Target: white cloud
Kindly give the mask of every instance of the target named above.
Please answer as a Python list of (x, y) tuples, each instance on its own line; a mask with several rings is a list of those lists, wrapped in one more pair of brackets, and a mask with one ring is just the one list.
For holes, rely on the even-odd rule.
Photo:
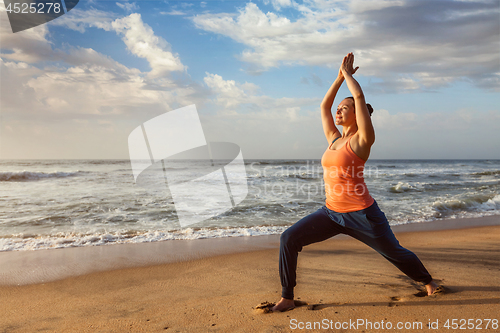
[[(53, 45), (49, 38), (49, 24), (44, 24), (13, 34), (10, 28), (6, 13), (1, 13), (2, 17), (0, 20), (0, 37), (2, 44), (2, 50), (7, 52), (0, 54), (0, 56), (4, 59), (22, 63), (35, 64), (42, 62), (56, 62), (61, 61), (70, 65), (91, 64), (107, 67), (116, 67), (117, 63), (108, 57), (89, 48), (84, 48), (68, 46), (67, 50), (53, 49)], [(76, 12), (75, 20), (70, 19), (66, 20), (67, 14), (53, 21), (72, 29), (83, 32), (91, 24), (96, 27), (107, 30), (111, 29), (111, 16), (93, 9), (87, 12), (79, 11), (75, 9), (69, 13)], [(95, 20), (91, 19), (93, 16)]]
[[(60, 25), (84, 33), (86, 28), (91, 27), (99, 28), (108, 31), (114, 31), (121, 36), (128, 50), (136, 56), (146, 59), (149, 63), (151, 70), (148, 74), (151, 78), (156, 78), (164, 76), (174, 71), (183, 71), (187, 69), (182, 63), (178, 55), (172, 53), (170, 44), (162, 38), (156, 35), (150, 26), (143, 22), (140, 14), (134, 13), (122, 18), (116, 18), (115, 14), (94, 9), (85, 11), (79, 10), (73, 10), (68, 14), (61, 17), (54, 21), (56, 25)], [(65, 54), (61, 54), (61, 51), (53, 52), (50, 49), (50, 59), (55, 61), (54, 54), (57, 53), (57, 57), (62, 58), (66, 61), (70, 62)], [(46, 56), (44, 60), (49, 60)]]
[(418, 114), (410, 112), (405, 112), (391, 113), (387, 110), (381, 109), (375, 110), (372, 117), (374, 126), (378, 132), (396, 131), (429, 133), (427, 132), (433, 132), (438, 135), (448, 132), (457, 131), (455, 135), (462, 135), (467, 132), (471, 133), (480, 128), (483, 133), (492, 133), (500, 131), (500, 111), (496, 110), (483, 110), (479, 111), (470, 109), (460, 109), (449, 112), (435, 111)]
[(114, 30), (121, 35), (132, 53), (149, 61), (152, 69), (150, 76), (155, 77), (159, 74), (165, 74), (169, 70), (183, 70), (184, 68), (179, 59), (169, 51), (170, 45), (160, 37), (155, 36), (151, 28), (143, 23), (138, 14), (133, 14), (127, 17), (113, 21), (114, 15), (112, 14), (93, 9), (86, 11), (75, 9), (48, 24), (44, 24), (13, 34), (10, 28), (6, 13), (0, 13), (0, 36), (4, 53), (0, 54), (3, 59), (30, 64), (34, 64), (46, 61), (61, 61), (69, 65), (95, 65), (110, 68), (116, 68), (119, 64), (105, 55), (101, 54), (90, 48), (81, 48), (68, 45), (67, 50), (53, 49), (52, 43), (49, 39), (49, 24), (65, 26), (76, 31), (85, 32), (85, 28), (92, 27), (99, 28), (109, 32)]
[[(142, 22), (140, 15), (132, 15), (112, 21), (113, 15), (92, 10), (88, 13), (76, 10), (75, 21), (63, 21), (68, 14), (55, 21), (77, 31), (84, 31), (91, 26), (121, 35), (126, 47), (135, 55), (147, 59), (152, 71), (145, 72), (125, 66), (111, 58), (90, 48), (77, 47), (66, 44), (63, 49), (56, 48), (50, 41), (50, 23), (14, 34), (10, 30), (5, 12), (0, 13), (0, 38), (2, 42), (2, 54), (0, 60), (1, 100), (2, 120), (0, 127), (2, 146), (2, 157), (9, 158), (94, 158), (122, 158), (126, 156), (126, 137), (137, 124), (157, 115), (179, 107), (191, 104), (203, 105), (208, 89), (181, 75), (182, 84), (169, 77), (169, 72), (186, 70), (178, 56), (173, 54), (168, 43), (156, 35), (150, 27)], [(93, 22), (90, 16), (93, 12), (98, 19)]]
[[(239, 84), (233, 80), (224, 80), (221, 76), (216, 74), (206, 73), (204, 80), (205, 84), (211, 89), (215, 96), (214, 101), (220, 106), (224, 107), (225, 110), (232, 110), (231, 113), (240, 115), (248, 111), (261, 117), (267, 118), (272, 117), (282, 117), (287, 115), (287, 108), (293, 108), (296, 119), (296, 112), (299, 111), (301, 106), (319, 105), (320, 101), (318, 98), (274, 98), (264, 95), (258, 95), (259, 87), (254, 84), (250, 83)], [(239, 112), (234, 112), (234, 110), (239, 110)]]
[(494, 148), (496, 143), (500, 141), (500, 110), (486, 110), (460, 109), (450, 112), (434, 111), (421, 114), (400, 112), (392, 113), (386, 110), (375, 110), (372, 117), (376, 133), (376, 142), (372, 149), (372, 158), (398, 158), (402, 159), (409, 158), (435, 158), (439, 159), (448, 158), (498, 158), (498, 149)]
[[(226, 141), (238, 143), (247, 158), (292, 158), (299, 156), (303, 158), (319, 158), (326, 148), (326, 141), (323, 134), (319, 110), (320, 99), (292, 98), (273, 98), (258, 93), (259, 89), (245, 90), (244, 85), (233, 80), (226, 80), (220, 75), (207, 73), (204, 80), (215, 96), (213, 100), (216, 113), (209, 116), (201, 116), (207, 140), (212, 141)], [(450, 112), (436, 111), (422, 113), (400, 112), (379, 109), (374, 111), (372, 118), (376, 133), (376, 143), (372, 150), (372, 158), (482, 158), (495, 155), (488, 154), (493, 142), (500, 140), (500, 111), (490, 110), (473, 110), (463, 109)], [(475, 129), (488, 134), (478, 138)]]
[[(1, 61), (1, 70), (2, 119), (1, 125), (2, 157), (7, 158), (123, 158), (127, 156), (126, 144), (128, 135), (138, 124), (167, 111), (191, 104), (203, 105), (203, 89), (195, 85), (181, 86), (175, 82), (167, 79), (149, 80), (147, 75), (136, 69), (130, 69), (118, 63), (108, 67), (91, 64), (82, 64), (70, 67), (65, 70), (41, 70), (25, 64)], [(8, 131), (9, 127), (15, 131)]]
[(98, 52), (90, 48), (74, 47), (69, 47), (66, 52), (58, 51), (59, 58), (69, 65), (87, 65), (98, 66), (103, 68), (114, 69), (119, 69), (117, 68), (125, 69), (126, 67), (115, 61), (109, 57)]
[(6, 12), (0, 12), (0, 33), (1, 47), (3, 51), (11, 51), (9, 52), (0, 54), (1, 58), (29, 63), (33, 63), (50, 59), (54, 57), (54, 53), (52, 50), (51, 44), (47, 38), (48, 34), (48, 30), (46, 25), (41, 25), (13, 34)]
[(116, 13), (103, 11), (93, 8), (87, 10), (83, 10), (75, 8), (68, 13), (48, 23), (49, 26), (54, 25), (60, 26), (64, 26), (70, 29), (78, 31), (84, 33), (86, 28), (90, 27), (94, 27), (109, 31), (112, 29), (111, 22), (118, 17)]
[(372, 120), (375, 128), (380, 131), (381, 130), (389, 130), (400, 129), (404, 128), (409, 130), (413, 130), (418, 127), (417, 120), (418, 116), (414, 113), (404, 113), (390, 114), (388, 110), (381, 109), (379, 110), (375, 110), (372, 116)]
[(250, 158), (260, 157), (265, 158), (284, 158), (290, 152), (291, 146), (302, 148), (314, 146), (319, 137), (313, 134), (309, 136), (300, 135), (296, 133), (320, 133), (322, 125), (318, 122), (317, 113), (309, 110), (319, 108), (320, 98), (273, 98), (259, 93), (260, 89), (254, 84), (245, 83), (241, 84), (233, 80), (224, 80), (221, 76), (216, 74), (206, 73), (204, 80), (205, 84), (210, 88), (215, 98), (212, 99), (216, 113), (202, 118), (208, 141), (225, 141), (234, 142), (240, 145), (244, 154)]
[(298, 111), (300, 111), (300, 107), (290, 107), (286, 108), (286, 114), (287, 114), (290, 121), (293, 122), (298, 120)]
[(343, 56), (352, 50), (360, 67), (360, 75), (378, 76), (385, 80), (377, 88), (384, 91), (405, 89), (409, 82), (401, 86), (401, 79), (414, 81), (409, 85), (417, 90), (446, 85), (459, 80), (468, 79), (477, 85), (491, 90), (500, 89), (499, 59), (500, 33), (499, 8), (497, 2), (417, 1), (399, 1), (365, 0), (361, 1), (311, 0), (294, 7), (300, 14), (293, 22), (285, 16), (269, 12), (264, 14), (255, 3), (249, 3), (236, 14), (224, 13), (195, 15), (192, 19), (196, 26), (200, 29), (227, 36), (249, 47), (240, 54), (240, 59), (250, 66), (248, 70), (257, 72), (284, 65), (317, 65), (337, 68)]
[(121, 8), (127, 12), (130, 12), (139, 10), (139, 7), (135, 2), (131, 3), (126, 2), (120, 3), (121, 2), (116, 2), (116, 5)]
[(231, 80), (225, 81), (220, 75), (214, 74), (206, 73), (207, 75), (204, 79), (205, 84), (214, 91), (217, 95), (217, 100), (218, 104), (223, 106), (226, 108), (230, 108), (248, 102), (247, 96), (241, 86), (237, 86), (235, 81)]
[(269, 2), (271, 3), (276, 10), (280, 10), (281, 8), (285, 8), (294, 6), (294, 2), (291, 0), (264, 0), (264, 4), (269, 4)]
[(170, 50), (170, 46), (163, 38), (156, 36), (151, 28), (142, 21), (140, 14), (135, 13), (124, 18), (118, 19), (112, 22), (112, 26), (115, 31), (122, 35), (122, 39), (125, 43), (128, 49), (136, 56), (147, 59), (151, 67), (151, 71), (149, 75), (154, 78), (163, 76), (173, 71), (183, 71), (185, 68), (178, 56), (173, 54)]
[[(145, 74), (136, 69), (130, 69), (106, 57), (99, 57), (95, 51), (88, 49), (75, 49), (75, 53), (79, 53), (83, 59), (87, 53), (93, 54), (103, 61), (102, 65), (97, 61), (84, 63), (79, 61), (77, 65), (65, 69), (41, 70), (23, 63), (1, 62), (2, 98), (2, 112), (17, 117), (45, 117), (48, 121), (55, 116), (70, 119), (77, 117), (85, 118), (91, 115), (98, 116), (123, 115), (140, 110), (150, 115), (174, 108), (177, 104), (184, 105), (199, 101), (195, 96), (198, 89), (195, 85), (181, 87), (171, 80), (165, 79), (151, 81)], [(78, 57), (73, 56), (72, 60)]]
[(17, 112), (25, 110), (31, 110), (33, 105), (36, 103), (36, 95), (34, 91), (31, 87), (27, 86), (27, 82), (34, 76), (40, 75), (42, 71), (23, 62), (6, 62), (0, 58), (0, 75), (1, 98), (1, 106), (3, 116), (8, 112)]
[[(116, 68), (109, 68), (93, 65), (82, 65), (68, 68), (65, 72), (47, 72), (43, 75), (28, 81), (27, 85), (36, 92), (38, 101), (45, 105), (47, 112), (59, 112), (64, 111), (68, 116), (78, 114), (92, 114), (96, 115), (110, 113), (118, 114), (123, 112), (125, 108), (131, 108), (146, 104), (158, 103), (158, 94), (153, 91), (143, 90), (144, 83), (137, 70), (130, 70), (122, 66), (115, 66)], [(58, 106), (71, 105), (71, 108), (58, 109), (48, 101), (51, 99), (59, 101)]]
[(178, 10), (172, 10), (169, 12), (160, 12), (161, 15), (165, 15), (178, 16), (186, 15), (186, 13)]

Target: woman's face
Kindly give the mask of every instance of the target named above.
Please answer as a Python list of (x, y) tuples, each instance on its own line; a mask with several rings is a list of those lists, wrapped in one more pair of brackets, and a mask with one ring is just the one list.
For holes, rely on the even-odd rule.
[(335, 123), (342, 126), (348, 125), (356, 121), (355, 119), (355, 115), (354, 102), (350, 99), (345, 99), (338, 105), (337, 109)]

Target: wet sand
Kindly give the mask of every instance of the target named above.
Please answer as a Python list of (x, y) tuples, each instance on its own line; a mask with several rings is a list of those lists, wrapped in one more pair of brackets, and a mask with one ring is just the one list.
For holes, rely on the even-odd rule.
[[(278, 236), (236, 238), (231, 240), (203, 240), (174, 244), (169, 242), (36, 251), (23, 253), (0, 253), (0, 332), (126, 332), (312, 332), (341, 331), (358, 332), (387, 331), (390, 322), (392, 332), (451, 331), (454, 323), (468, 331), (496, 332), (500, 329), (497, 325), (500, 318), (500, 216), (475, 219), (436, 222), (426, 225), (410, 225), (393, 228), (401, 244), (416, 253), (436, 280), (446, 288), (446, 293), (428, 297), (421, 297), (422, 286), (414, 283), (378, 254), (363, 244), (346, 237), (338, 237), (305, 247), (299, 256), (298, 285), (295, 291), (296, 298), (309, 304), (284, 313), (267, 313), (253, 308), (263, 301), (277, 302), (281, 291), (278, 270)], [(444, 326), (449, 319), (450, 330)]]

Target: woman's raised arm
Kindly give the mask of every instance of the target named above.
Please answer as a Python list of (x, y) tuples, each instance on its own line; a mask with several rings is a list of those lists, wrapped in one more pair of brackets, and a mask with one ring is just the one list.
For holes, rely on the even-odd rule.
[(360, 146), (368, 150), (373, 144), (375, 140), (375, 133), (369, 112), (368, 110), (363, 92), (358, 82), (354, 79), (352, 75), (359, 67), (353, 68), (354, 58), (353, 53), (350, 53), (344, 57), (341, 68), (342, 73), (348, 87), (354, 99), (355, 105), (356, 122), (359, 130), (357, 132)]
[(337, 137), (341, 136), (340, 132), (335, 125), (332, 114), (331, 109), (335, 98), (338, 91), (344, 80), (341, 70), (339, 70), (338, 76), (329, 89), (324, 98), (321, 104), (321, 118), (325, 136), (329, 143), (330, 143)]

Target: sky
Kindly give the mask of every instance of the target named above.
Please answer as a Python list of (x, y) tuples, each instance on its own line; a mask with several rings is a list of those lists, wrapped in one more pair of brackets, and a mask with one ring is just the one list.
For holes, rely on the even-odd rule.
[[(321, 126), (320, 103), (335, 78), (344, 55), (352, 51), (359, 69), (355, 75), (374, 111), (372, 118), (377, 139), (371, 151), (370, 159), (500, 159), (500, 1), (315, 0), (211, 1), (123, 1), (81, 0), (73, 10), (55, 20), (21, 32), (12, 33), (4, 4), (0, 1), (0, 72), (1, 84), (0, 107), (0, 159), (128, 159), (128, 135), (146, 120), (195, 103), (207, 142), (231, 142), (239, 145), (244, 159), (320, 159), (328, 145)], [(333, 108), (344, 98), (351, 95), (344, 83), (339, 92)]]

